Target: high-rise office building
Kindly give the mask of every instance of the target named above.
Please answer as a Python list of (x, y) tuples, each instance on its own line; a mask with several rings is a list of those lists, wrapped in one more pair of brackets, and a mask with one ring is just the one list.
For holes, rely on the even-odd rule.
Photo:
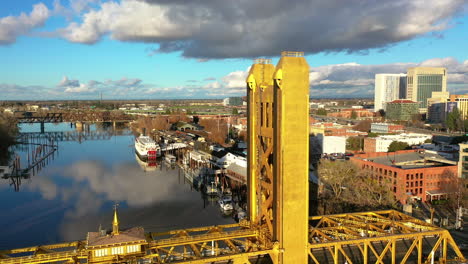
[(375, 90), (374, 107), (375, 111), (382, 109), (386, 110), (386, 103), (399, 99), (403, 99), (406, 98), (406, 74), (375, 74)]
[(386, 117), (388, 120), (401, 121), (408, 121), (412, 119), (415, 114), (418, 114), (418, 103), (408, 100), (394, 100), (396, 101), (388, 102), (387, 104)]
[(406, 99), (420, 103), (419, 104), (419, 111), (424, 114), (427, 110), (427, 99), (432, 97), (432, 92), (446, 92), (447, 72), (445, 68), (437, 67), (414, 67), (408, 69), (407, 76), (407, 92)]

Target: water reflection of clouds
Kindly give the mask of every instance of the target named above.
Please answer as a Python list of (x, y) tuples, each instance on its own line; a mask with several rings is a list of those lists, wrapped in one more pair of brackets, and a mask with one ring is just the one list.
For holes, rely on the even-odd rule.
[(220, 224), (232, 223), (233, 219), (225, 218), (220, 214), (217, 206), (208, 206), (202, 201), (200, 193), (188, 190), (189, 186), (180, 184), (184, 181), (182, 172), (179, 179), (178, 170), (168, 169), (164, 167), (153, 172), (145, 172), (135, 164), (124, 163), (113, 167), (109, 169), (101, 163), (93, 161), (78, 162), (67, 169), (64, 175), (73, 179), (75, 188), (70, 189), (62, 188), (66, 192), (74, 192), (68, 196), (77, 198), (74, 210), (68, 212), (67, 217), (60, 227), (60, 233), (64, 240), (70, 240), (81, 239), (88, 231), (97, 230), (99, 223), (105, 228), (110, 228), (112, 217), (111, 207), (107, 208), (101, 208), (106, 202), (125, 201), (130, 207), (120, 211), (119, 216), (123, 228), (134, 226), (143, 226), (148, 231), (154, 231)]
[(66, 183), (57, 179), (53, 180), (43, 175), (36, 177), (28, 184), (24, 187), (30, 190), (40, 192), (43, 198), (49, 200), (58, 198), (66, 202), (72, 203), (69, 210), (66, 215), (70, 217), (80, 217), (84, 215), (100, 211), (102, 205), (106, 202), (111, 202), (115, 201), (124, 202), (131, 207), (139, 207), (166, 200), (183, 200), (188, 198), (187, 193), (176, 190), (180, 188), (177, 170), (168, 170), (164, 169), (155, 171), (150, 173), (142, 171), (140, 167), (133, 163), (123, 163), (110, 168), (106, 167), (104, 163), (96, 161), (80, 161), (68, 167), (63, 168), (61, 173), (65, 179), (72, 180)]

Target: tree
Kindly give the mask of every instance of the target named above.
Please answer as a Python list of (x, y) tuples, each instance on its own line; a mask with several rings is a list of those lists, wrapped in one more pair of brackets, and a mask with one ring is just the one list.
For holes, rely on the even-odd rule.
[(228, 133), (228, 129), (226, 121), (222, 119), (202, 119), (199, 124), (203, 126), (205, 131), (208, 132), (208, 138), (212, 141), (221, 144), (225, 143)]
[(462, 119), (460, 111), (459, 112), (458, 108), (454, 108), (447, 116), (446, 121), (445, 123), (448, 129), (454, 131), (459, 131), (464, 129), (464, 122)]
[(353, 166), (349, 166), (348, 162), (335, 162), (325, 159), (321, 160), (318, 169), (318, 176), (320, 180), (325, 186), (329, 188), (334, 199), (340, 200), (343, 192), (346, 186), (349, 182), (350, 176), (355, 175), (356, 173), (356, 168)]
[(357, 116), (357, 112), (353, 110), (352, 109), (351, 116), (350, 115), (351, 119), (355, 119), (359, 116)]
[(432, 143), (432, 139), (427, 139), (423, 142), (426, 143)]
[(318, 115), (322, 115), (326, 116), (327, 114), (327, 113), (326, 109), (322, 108), (319, 108), (316, 113)]
[(232, 111), (232, 115), (238, 115), (238, 109), (237, 108), (233, 108)]
[(468, 181), (468, 179), (464, 179), (453, 172), (445, 169), (442, 173), (442, 181), (444, 182), (441, 187), (441, 192), (447, 193), (448, 197), (448, 206), (454, 209), (456, 209), (461, 206), (465, 208), (468, 206), (468, 188), (466, 188)]
[(15, 137), (19, 131), (16, 120), (13, 117), (2, 114), (0, 114), (0, 164), (7, 164), (10, 157), (10, 153), (8, 150), (11, 145), (15, 144)]
[(373, 132), (369, 132), (367, 136), (370, 137), (375, 138), (373, 137), (378, 137), (378, 134)]
[(346, 149), (351, 150), (358, 151), (362, 150), (363, 144), (364, 139), (361, 137), (349, 137), (346, 141)]
[(329, 160), (321, 160), (318, 167), (318, 175), (321, 186), (319, 193), (320, 207), (325, 214), (367, 210), (383, 209), (394, 208), (397, 203), (392, 190), (392, 186), (391, 182), (384, 179), (380, 180), (375, 178), (367, 171), (360, 170), (350, 161), (338, 161), (334, 162)]
[(410, 149), (410, 147), (406, 142), (394, 141), (389, 145), (388, 150), (388, 152), (394, 152), (396, 151)]
[(363, 132), (369, 132), (371, 128), (371, 125), (372, 121), (370, 120), (363, 120), (361, 121), (352, 128), (354, 129)]

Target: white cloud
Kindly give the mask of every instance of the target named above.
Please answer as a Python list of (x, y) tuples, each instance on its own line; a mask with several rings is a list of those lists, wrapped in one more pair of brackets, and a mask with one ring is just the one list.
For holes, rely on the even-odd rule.
[(221, 88), (221, 84), (217, 81), (213, 82), (207, 84), (202, 87), (205, 89), (217, 89)]
[(246, 87), (245, 81), (246, 81), (248, 70), (246, 71), (238, 71), (232, 72), (222, 78), (223, 83), (224, 81), (224, 86), (227, 88), (238, 88), (242, 87), (242, 88)]
[(96, 89), (85, 84), (80, 84), (79, 86), (75, 87), (69, 87), (64, 90), (65, 93), (88, 93), (95, 92), (96, 90)]
[(66, 76), (64, 76), (58, 85), (60, 87), (79, 87), (80, 85), (80, 84), (79, 80), (71, 80)]
[(374, 86), (375, 74), (380, 73), (406, 73), (408, 68), (417, 66), (434, 67), (443, 67), (447, 68), (448, 76), (448, 91), (457, 93), (464, 92), (468, 92), (468, 61), (460, 62), (450, 56), (446, 58), (435, 58), (424, 61), (420, 63), (415, 63), (411, 62), (374, 65), (362, 65), (355, 63), (351, 63), (321, 66), (317, 67), (312, 67), (309, 75), (311, 87), (311, 96), (314, 97), (341, 95), (348, 94), (358, 97), (367, 96), (373, 96)]
[(9, 16), (0, 18), (0, 44), (11, 44), (15, 42), (18, 36), (27, 34), (35, 28), (42, 26), (49, 17), (50, 13), (48, 8), (42, 3), (40, 3), (33, 6), (33, 10), (31, 11), (29, 15), (22, 13), (18, 16)]
[(253, 57), (273, 55), (277, 56), (284, 48), (314, 53), (325, 51), (335, 51), (358, 52), (374, 48), (385, 48), (386, 46), (430, 33), (438, 34), (452, 24), (451, 19), (463, 10), (466, 0), (395, 0), (384, 4), (378, 1), (364, 0), (359, 2), (335, 0), (291, 0), (221, 1), (213, 0), (195, 1), (165, 0), (116, 0), (101, 3), (99, 8), (90, 10), (83, 15), (80, 22), (74, 22), (61, 31), (63, 37), (73, 42), (92, 44), (98, 41), (108, 33), (113, 40), (159, 43), (158, 52), (182, 51), (183, 56), (201, 58)]

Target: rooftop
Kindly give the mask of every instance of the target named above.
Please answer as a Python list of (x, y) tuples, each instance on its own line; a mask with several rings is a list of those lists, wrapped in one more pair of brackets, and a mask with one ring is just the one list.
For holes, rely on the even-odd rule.
[(409, 100), (395, 100), (391, 102), (388, 103), (418, 103), (410, 100)]
[(124, 231), (120, 231), (118, 235), (107, 234), (103, 236), (98, 232), (88, 232), (87, 244), (89, 248), (90, 247), (109, 245), (121, 243), (138, 242), (146, 242), (144, 231), (143, 227), (134, 227)]
[(365, 156), (367, 157), (359, 156), (355, 156), (356, 160), (357, 159), (368, 161), (388, 166), (397, 167), (403, 169), (430, 168), (428, 167), (454, 166), (458, 163), (447, 159), (442, 156), (435, 153), (413, 152), (400, 153), (396, 152), (391, 152), (383, 156), (372, 157), (372, 154)]

